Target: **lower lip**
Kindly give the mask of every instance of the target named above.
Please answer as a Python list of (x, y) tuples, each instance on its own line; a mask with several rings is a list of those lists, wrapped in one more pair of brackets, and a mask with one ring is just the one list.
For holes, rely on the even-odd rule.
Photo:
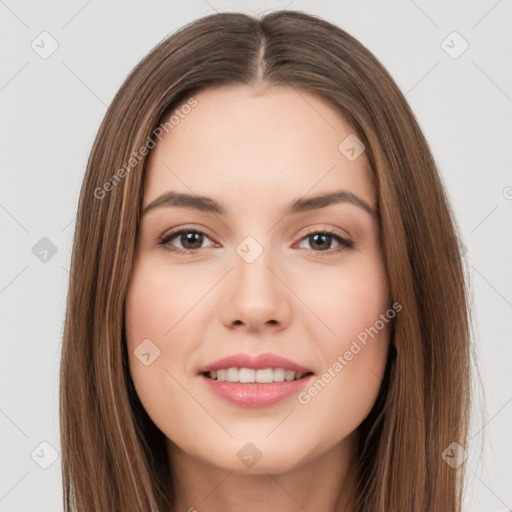
[(233, 383), (225, 381), (220, 381), (211, 379), (202, 374), (199, 376), (204, 380), (211, 391), (230, 402), (238, 406), (245, 407), (264, 407), (273, 405), (295, 394), (299, 393), (314, 376), (313, 374), (298, 380), (268, 383)]

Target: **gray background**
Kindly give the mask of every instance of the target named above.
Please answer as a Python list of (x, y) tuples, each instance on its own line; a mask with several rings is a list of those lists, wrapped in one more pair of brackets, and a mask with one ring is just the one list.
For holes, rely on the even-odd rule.
[[(483, 387), (470, 434), (466, 510), (493, 512), (512, 510), (512, 380), (510, 372), (512, 345), (509, 322), (512, 317), (512, 166), (512, 69), (512, 0), (436, 1), (417, 0), (317, 1), (238, 2), (195, 0), (180, 4), (163, 1), (32, 1), (0, 0), (0, 43), (2, 50), (0, 77), (0, 170), (1, 174), (0, 203), (1, 249), (0, 284), (1, 338), (0, 375), (0, 512), (62, 510), (58, 413), (58, 372), (75, 210), (88, 153), (107, 106), (128, 73), (154, 45), (185, 23), (214, 11), (239, 10), (255, 14), (286, 7), (320, 15), (354, 35), (380, 59), (406, 95), (428, 139), (457, 214), (468, 255), (470, 276), (474, 292), (474, 330)], [(45, 59), (40, 53), (50, 50), (53, 39), (59, 47)], [(465, 40), (470, 46), (460, 55)]]

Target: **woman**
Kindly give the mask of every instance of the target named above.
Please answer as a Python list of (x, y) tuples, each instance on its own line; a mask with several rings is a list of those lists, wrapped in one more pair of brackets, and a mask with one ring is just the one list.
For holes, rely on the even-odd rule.
[(320, 18), (294, 11), (277, 11), (257, 19), (246, 14), (222, 13), (196, 20), (159, 44), (130, 74), (110, 106), (91, 151), (78, 208), (61, 366), (61, 433), (65, 510), (94, 510), (316, 510), (376, 512), (461, 511), (470, 391), (467, 291), (458, 243), (457, 226), (427, 142), (401, 92), (378, 60), (352, 36)]

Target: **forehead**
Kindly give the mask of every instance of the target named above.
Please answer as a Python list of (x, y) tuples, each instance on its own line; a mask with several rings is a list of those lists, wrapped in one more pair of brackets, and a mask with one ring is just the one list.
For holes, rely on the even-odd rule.
[(179, 113), (179, 122), (158, 141), (148, 161), (144, 191), (144, 206), (169, 189), (201, 195), (216, 195), (228, 203), (236, 199), (245, 201), (263, 197), (285, 201), (287, 197), (344, 188), (364, 197), (370, 204), (375, 205), (375, 193), (372, 181), (372, 173), (364, 152), (357, 159), (350, 161), (339, 148), (340, 143), (355, 132), (343, 116), (323, 99), (309, 92), (286, 87), (221, 86), (204, 90), (192, 96), (197, 103), (190, 109), (181, 109), (179, 104), (174, 111)]

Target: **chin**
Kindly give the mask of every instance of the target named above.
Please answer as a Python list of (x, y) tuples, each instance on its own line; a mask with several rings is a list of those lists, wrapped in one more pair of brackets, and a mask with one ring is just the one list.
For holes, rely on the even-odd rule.
[(216, 454), (213, 458), (209, 457), (210, 463), (226, 471), (231, 471), (241, 474), (254, 475), (258, 474), (265, 475), (269, 473), (275, 474), (284, 473), (297, 468), (307, 458), (308, 448), (305, 440), (292, 440), (288, 437), (277, 437), (273, 440), (263, 437), (255, 437), (245, 436), (241, 439), (236, 438), (216, 449)]

